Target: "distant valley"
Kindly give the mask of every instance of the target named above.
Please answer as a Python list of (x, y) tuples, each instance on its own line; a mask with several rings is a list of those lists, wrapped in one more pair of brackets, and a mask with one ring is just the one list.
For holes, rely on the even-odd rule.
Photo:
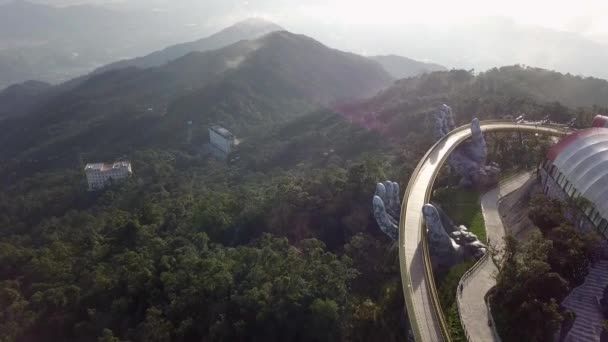
[(157, 13), (150, 11), (120, 11), (97, 6), (81, 5), (58, 7), (18, 0), (0, 4), (0, 90), (12, 84), (32, 80), (38, 80), (53, 83), (63, 82), (75, 77), (89, 73), (96, 68), (128, 56), (138, 56), (178, 41), (205, 33), (203, 28), (185, 26), (183, 22), (168, 20)]

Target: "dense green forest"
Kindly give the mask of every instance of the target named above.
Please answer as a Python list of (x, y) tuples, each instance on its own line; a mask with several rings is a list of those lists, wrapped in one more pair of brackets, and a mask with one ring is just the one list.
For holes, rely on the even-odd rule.
[(580, 233), (569, 224), (564, 216), (569, 205), (537, 193), (530, 201), (530, 217), (536, 226), (540, 228), (540, 232), (535, 232), (523, 243), (511, 236), (506, 236), (504, 249), (495, 253), (496, 264), (501, 265), (497, 277), (497, 284), (490, 296), (494, 316), (501, 338), (505, 341), (551, 341), (561, 326), (572, 327), (573, 313), (563, 309), (559, 305), (572, 290), (583, 283), (588, 272), (588, 267), (597, 257), (597, 246), (599, 237)]
[[(313, 100), (327, 89), (314, 90), (328, 72), (322, 68), (303, 88), (291, 87), (289, 73), (273, 73), (265, 84), (263, 74), (247, 63), (241, 69), (229, 71), (220, 81), (155, 102), (151, 112), (147, 108), (155, 93), (166, 89), (154, 83), (172, 80), (186, 87), (191, 84), (166, 69), (137, 70), (131, 69), (102, 74), (71, 91), (58, 95), (28, 115), (0, 121), (0, 156), (5, 162), (0, 167), (0, 338), (4, 341), (65, 340), (77, 341), (305, 340), (404, 340), (406, 326), (396, 246), (378, 230), (371, 213), (371, 199), (376, 183), (390, 178), (404, 186), (420, 157), (432, 143), (429, 114), (440, 103), (449, 103), (455, 110), (460, 125), (474, 117), (495, 118), (526, 112), (533, 118), (550, 114), (554, 120), (565, 122), (577, 116), (581, 125), (604, 107), (569, 108), (557, 102), (477, 87), (488, 74), (506, 82), (516, 75), (525, 74), (521, 88), (534, 87), (535, 71), (503, 69), (478, 75), (459, 70), (433, 73), (401, 81), (369, 100), (332, 109)], [(133, 162), (134, 177), (99, 192), (87, 192), (81, 161), (111, 161), (124, 156)], [(206, 126), (217, 121), (237, 133), (242, 142), (228, 162), (217, 161), (205, 154)], [(492, 158), (514, 168), (513, 152), (522, 148), (516, 136), (490, 138)], [(323, 53), (323, 48), (313, 44), (319, 57), (347, 58), (354, 69), (359, 64), (357, 57)], [(192, 143), (185, 143), (186, 121), (196, 120)], [(260, 51), (254, 62), (273, 57), (283, 48)], [(289, 36), (278, 39), (288, 51), (299, 38)], [(441, 174), (438, 185), (454, 184), (450, 171)], [(190, 56), (187, 64), (200, 58), (212, 64), (213, 55)], [(130, 90), (149, 83), (144, 92), (130, 98)], [(337, 90), (329, 95), (336, 101), (345, 94)], [(274, 82), (285, 86), (277, 97)], [(376, 73), (375, 67), (364, 63), (367, 72)], [(123, 84), (124, 88), (107, 89), (113, 83)], [(306, 65), (302, 65), (298, 78), (306, 74)], [(369, 89), (356, 88), (350, 94)]]
[(244, 180), (237, 169), (210, 160), (204, 163), (166, 152), (146, 151), (134, 157), (137, 177), (99, 193), (88, 193), (79, 171), (41, 174), (2, 191), (1, 202), (0, 264), (2, 316), (1, 330), (6, 340), (72, 339), (87, 340), (105, 334), (133, 340), (192, 340), (204, 338), (215, 340), (306, 340), (367, 339), (380, 336), (393, 341), (403, 336), (402, 296), (396, 262), (396, 252), (376, 230), (366, 207), (376, 179), (383, 179), (382, 164), (370, 159), (346, 168), (336, 167), (313, 171), (305, 177), (293, 174), (261, 175)]

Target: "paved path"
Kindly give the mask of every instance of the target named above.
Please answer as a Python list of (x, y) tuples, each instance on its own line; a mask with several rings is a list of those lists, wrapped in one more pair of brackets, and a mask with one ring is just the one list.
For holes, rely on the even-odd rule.
[[(435, 178), (449, 155), (457, 146), (471, 137), (470, 125), (466, 125), (452, 131), (433, 146), (419, 163), (410, 180), (402, 204), (399, 231), (399, 254), (402, 283), (408, 315), (414, 336), (417, 341), (439, 341), (450, 340), (446, 322), (442, 312), (434, 281), (423, 221), (422, 210), (423, 205), (429, 202)], [(549, 126), (537, 126), (533, 124), (517, 124), (510, 121), (483, 121), (480, 128), (485, 132), (495, 131), (520, 132), (528, 132), (559, 136), (567, 134), (563, 127)]]
[[(466, 329), (470, 337), (470, 341), (497, 341), (493, 333), (492, 329), (488, 324), (489, 316), (484, 299), (485, 294), (496, 284), (495, 280), (493, 276), (497, 270), (491, 258), (486, 258), (480, 266), (467, 278), (463, 280), (463, 287), (462, 294), (458, 294), (458, 302), (462, 324)], [(523, 173), (501, 184), (497, 187), (483, 195), (481, 199), (481, 205), (486, 227), (487, 235), (491, 243), (495, 245), (502, 245), (503, 239), (505, 232), (500, 215), (498, 211), (498, 202), (501, 198), (518, 189), (526, 183), (531, 177), (531, 173)]]

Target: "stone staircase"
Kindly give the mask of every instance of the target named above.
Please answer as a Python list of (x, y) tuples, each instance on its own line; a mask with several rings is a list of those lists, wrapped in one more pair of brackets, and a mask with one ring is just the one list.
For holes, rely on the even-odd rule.
[(575, 289), (566, 297), (562, 303), (562, 305), (576, 313), (576, 318), (573, 325), (565, 339), (566, 342), (592, 341), (600, 341), (600, 335), (604, 318), (601, 312), (599, 301), (602, 297), (604, 288), (608, 285), (608, 260), (603, 260), (598, 262), (590, 268), (590, 271), (583, 284)]

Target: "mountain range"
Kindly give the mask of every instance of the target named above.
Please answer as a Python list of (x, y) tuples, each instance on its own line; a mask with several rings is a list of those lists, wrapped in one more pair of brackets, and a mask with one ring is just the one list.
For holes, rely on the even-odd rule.
[[(0, 5), (0, 89), (19, 83), (31, 80), (53, 83), (60, 83), (92, 72), (96, 73), (129, 66), (146, 67), (160, 66), (194, 51), (206, 51), (220, 48), (240, 41), (258, 38), (270, 32), (284, 30), (279, 25), (260, 19), (247, 19), (205, 38), (174, 45), (168, 43), (202, 32), (200, 28), (186, 27), (181, 23), (164, 18), (157, 13), (122, 11), (88, 5), (77, 5), (58, 7), (24, 1), (12, 1)], [(414, 76), (419, 71), (434, 71), (436, 66), (419, 65), (414, 61), (396, 57), (384, 58), (375, 58), (396, 78)], [(142, 56), (126, 59), (122, 56)], [(163, 45), (168, 47), (156, 50)]]
[(394, 55), (385, 55), (383, 56), (372, 56), (371, 59), (381, 64), (387, 72), (388, 71), (395, 78), (399, 79), (417, 76), (426, 73), (437, 71), (445, 71), (448, 69), (441, 65), (434, 63), (427, 63), (414, 60), (406, 57)]
[[(513, 99), (526, 99), (532, 104), (558, 101), (569, 106), (608, 105), (608, 82), (598, 79), (576, 77), (536, 68), (522, 67), (501, 68), (476, 75), (461, 70), (443, 71), (442, 66), (422, 63), (398, 56), (366, 57), (333, 49), (311, 38), (285, 31), (273, 31), (280, 27), (266, 22), (249, 20), (205, 39), (168, 48), (134, 60), (126, 60), (56, 86), (40, 82), (28, 82), (10, 87), (0, 93), (0, 130), (6, 133), (0, 137), (0, 157), (17, 167), (27, 160), (51, 159), (59, 163), (79, 153), (108, 158), (129, 153), (140, 148), (158, 146), (178, 148), (184, 143), (184, 133), (188, 122), (192, 122), (195, 143), (204, 143), (209, 125), (221, 124), (240, 136), (257, 135), (267, 129), (323, 108), (332, 108), (347, 120), (372, 130), (397, 133), (413, 127), (416, 116), (402, 114), (412, 112), (422, 113), (440, 102), (449, 102), (454, 94), (479, 94), (474, 106), (460, 111), (483, 118), (489, 114), (482, 111), (484, 99), (507, 103)], [(490, 110), (505, 114), (516, 107), (505, 104), (504, 108)], [(241, 40), (247, 34), (263, 36), (257, 39)], [(399, 81), (391, 87), (396, 77), (411, 77)], [(533, 105), (530, 110), (540, 111), (542, 107)]]
[[(161, 50), (138, 59), (126, 60), (56, 85), (34, 80), (16, 84), (0, 92), (0, 296), (0, 330), (7, 341), (150, 341), (243, 340), (286, 341), (407, 340), (397, 251), (393, 242), (378, 229), (370, 201), (378, 181), (391, 179), (405, 185), (417, 163), (434, 141), (434, 110), (443, 102), (453, 107), (457, 124), (465, 124), (475, 117), (482, 119), (507, 118), (524, 113), (532, 120), (547, 117), (556, 122), (576, 121), (577, 128), (587, 127), (596, 113), (608, 114), (608, 81), (516, 65), (480, 72), (444, 68), (394, 56), (371, 58), (331, 48), (314, 39), (257, 21), (247, 21), (209, 38)], [(538, 136), (487, 134), (489, 156), (508, 172), (543, 157)], [(110, 162), (125, 159), (131, 161), (133, 174), (126, 180), (110, 183), (101, 191), (87, 191), (84, 163)], [(225, 160), (217, 160), (208, 152), (209, 126), (218, 124), (230, 130), (241, 142)], [(441, 172), (437, 185), (454, 184), (450, 172)]]
[[(265, 125), (272, 125), (303, 114), (320, 107), (370, 96), (391, 84), (394, 79), (377, 63), (364, 57), (332, 49), (308, 37), (279, 30), (255, 40), (241, 41), (220, 49), (203, 52), (192, 52), (162, 66), (143, 69), (131, 67), (93, 74), (69, 86), (62, 85), (51, 87), (45, 90), (49, 95), (38, 101), (38, 105), (21, 116), (1, 121), (0, 130), (8, 133), (1, 137), (0, 155), (4, 158), (37, 159), (50, 155), (72, 155), (77, 149), (81, 152), (105, 151), (120, 154), (141, 146), (150, 145), (179, 146), (183, 141), (184, 130), (188, 121), (193, 121), (196, 134), (203, 140), (207, 127), (213, 124), (222, 124), (241, 135), (248, 134)], [(24, 92), (22, 86), (10, 88)]]
[[(202, 31), (195, 28), (186, 33), (182, 23), (178, 23), (148, 12), (119, 11), (88, 5), (57, 7), (24, 1), (14, 1), (0, 5), (0, 89), (19, 83), (31, 80), (53, 83), (60, 83), (91, 72), (96, 73), (131, 66), (144, 68), (162, 65), (195, 51), (201, 52), (221, 48), (239, 41), (258, 38), (270, 32), (283, 30), (282, 26), (260, 19), (246, 19), (208, 37), (180, 44), (170, 45), (169, 43)], [(390, 59), (385, 62), (383, 58), (377, 58), (382, 65), (388, 64), (387, 70), (398, 78), (415, 75), (417, 70), (435, 70), (425, 65), (417, 65), (415, 61)], [(142, 56), (126, 59), (122, 56)], [(406, 64), (399, 68), (395, 64)], [(168, 47), (156, 50), (163, 45)]]
[(25, 1), (12, 1), (0, 6), (0, 88), (29, 80), (38, 80), (53, 83), (63, 82), (75, 77), (88, 73), (96, 68), (129, 56), (138, 56), (171, 44), (177, 41), (185, 41), (206, 33), (203, 27), (193, 27), (176, 20), (169, 20), (161, 14), (151, 11), (122, 11), (88, 5), (78, 5), (63, 7), (58, 7)]
[(110, 70), (133, 66), (141, 68), (160, 66), (195, 51), (202, 52), (216, 49), (224, 47), (242, 40), (249, 40), (254, 39), (275, 31), (283, 31), (283, 28), (273, 23), (260, 19), (250, 18), (235, 24), (208, 37), (194, 41), (175, 45), (153, 52), (142, 57), (120, 61), (101, 67), (93, 72), (98, 73)]
[[(12, 116), (18, 116), (34, 107), (39, 103), (62, 92), (73, 88), (90, 77), (102, 74), (107, 71), (132, 67), (136, 67), (142, 69), (162, 66), (194, 52), (203, 52), (218, 49), (241, 41), (255, 39), (270, 33), (284, 30), (279, 26), (266, 20), (250, 18), (237, 23), (208, 37), (194, 41), (171, 46), (134, 59), (128, 59), (112, 63), (97, 69), (91, 73), (85, 73), (81, 76), (73, 79), (55, 87), (38, 88), (38, 91), (32, 91), (32, 85), (46, 83), (27, 81), (22, 84), (16, 84), (0, 92), (0, 118)], [(391, 55), (372, 57), (370, 59), (380, 64), (394, 78), (400, 78), (416, 76), (422, 73), (445, 69), (444, 67), (434, 64), (420, 62), (404, 57)], [(216, 71), (221, 72), (224, 66), (219, 66)], [(191, 76), (200, 75), (194, 72)], [(247, 46), (245, 42), (239, 46)], [(0, 62), (0, 71), (3, 66)], [(4, 79), (0, 78), (0, 83)]]

